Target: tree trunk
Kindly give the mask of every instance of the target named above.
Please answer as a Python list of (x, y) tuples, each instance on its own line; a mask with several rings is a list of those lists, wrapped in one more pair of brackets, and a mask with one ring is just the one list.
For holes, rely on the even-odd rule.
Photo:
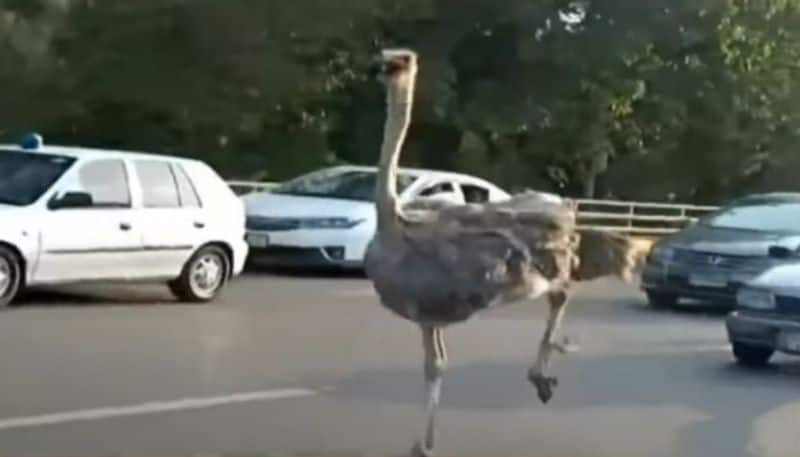
[(590, 171), (582, 176), (582, 194), (583, 198), (591, 199), (595, 197), (596, 191), (597, 173)]
[(581, 167), (581, 180), (583, 195), (583, 197), (589, 199), (596, 197), (597, 177), (608, 170), (609, 152), (601, 150), (592, 156), (588, 163)]

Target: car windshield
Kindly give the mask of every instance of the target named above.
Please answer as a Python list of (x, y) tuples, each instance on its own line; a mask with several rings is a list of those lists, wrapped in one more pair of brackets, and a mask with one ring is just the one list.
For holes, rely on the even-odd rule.
[(76, 160), (70, 157), (55, 155), (5, 150), (0, 150), (0, 203), (17, 206), (26, 206), (33, 203), (45, 192), (49, 189), (52, 184), (64, 174)]
[[(377, 174), (373, 171), (353, 170), (324, 170), (300, 176), (273, 189), (272, 193), (290, 195), (307, 196), (365, 201), (373, 201)], [(416, 177), (408, 174), (400, 173), (397, 179), (397, 192), (401, 193), (416, 180)]]
[(713, 227), (768, 232), (800, 233), (800, 226), (798, 222), (800, 218), (800, 200), (796, 201), (783, 199), (776, 199), (766, 200), (761, 199), (757, 200), (750, 200), (730, 205), (704, 219), (702, 224)]

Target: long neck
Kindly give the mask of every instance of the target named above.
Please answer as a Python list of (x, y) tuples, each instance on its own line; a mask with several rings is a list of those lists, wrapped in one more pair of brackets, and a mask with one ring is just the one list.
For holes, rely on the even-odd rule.
[(399, 158), (411, 118), (412, 100), (411, 87), (399, 88), (394, 85), (390, 85), (387, 92), (387, 110), (376, 184), (377, 229), (379, 234), (387, 236), (399, 233), (399, 223), (398, 218), (401, 212), (397, 200), (396, 181)]

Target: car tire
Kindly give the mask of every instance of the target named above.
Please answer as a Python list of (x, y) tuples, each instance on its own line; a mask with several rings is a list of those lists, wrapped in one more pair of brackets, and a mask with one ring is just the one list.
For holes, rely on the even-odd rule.
[(760, 346), (737, 342), (732, 342), (732, 351), (735, 358), (741, 365), (754, 368), (763, 367), (767, 365), (775, 350), (766, 346)]
[(193, 303), (206, 303), (214, 300), (226, 284), (231, 266), (230, 258), (222, 248), (212, 245), (201, 248), (187, 261), (179, 277), (174, 280), (168, 282), (168, 286), (173, 295), (181, 301)]
[(677, 303), (679, 298), (676, 294), (664, 292), (651, 291), (647, 291), (646, 293), (649, 305), (655, 308), (669, 308), (674, 307)]
[(6, 246), (0, 246), (0, 309), (10, 307), (19, 294), (22, 287), (23, 269), (21, 260), (15, 252)]

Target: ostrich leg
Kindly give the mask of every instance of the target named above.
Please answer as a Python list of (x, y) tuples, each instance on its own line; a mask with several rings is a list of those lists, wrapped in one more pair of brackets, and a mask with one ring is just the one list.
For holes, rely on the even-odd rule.
[(536, 363), (530, 369), (528, 375), (529, 380), (536, 387), (539, 398), (543, 403), (547, 403), (552, 397), (554, 389), (557, 385), (557, 378), (545, 376), (549, 364), (551, 355), (554, 350), (564, 353), (578, 350), (569, 346), (565, 338), (564, 344), (556, 342), (556, 334), (559, 330), (569, 297), (566, 290), (552, 292), (548, 294), (548, 300), (550, 304), (550, 311), (545, 331), (540, 345)]
[(442, 328), (427, 326), (422, 326), (423, 342), (425, 357), (424, 371), (427, 393), (427, 403), (426, 407), (427, 421), (423, 441), (416, 443), (412, 451), (416, 457), (429, 457), (433, 455), (435, 447), (435, 438), (436, 428), (435, 420), (441, 392), (442, 377), (447, 361), (446, 351)]

